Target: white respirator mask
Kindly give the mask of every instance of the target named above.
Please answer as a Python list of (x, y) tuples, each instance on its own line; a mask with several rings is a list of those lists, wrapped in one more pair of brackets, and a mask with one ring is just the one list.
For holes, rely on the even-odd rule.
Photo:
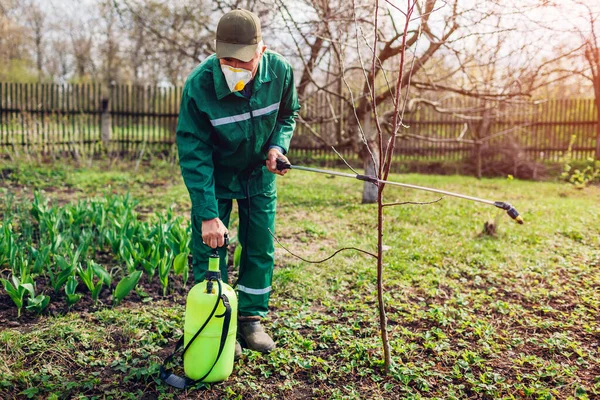
[(240, 68), (236, 68), (226, 65), (221, 65), (221, 69), (226, 80), (228, 86), (231, 92), (241, 91), (252, 78), (252, 71)]

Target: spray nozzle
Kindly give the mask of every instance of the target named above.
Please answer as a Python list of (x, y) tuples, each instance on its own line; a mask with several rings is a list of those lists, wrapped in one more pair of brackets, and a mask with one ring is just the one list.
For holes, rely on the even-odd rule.
[(507, 214), (513, 219), (520, 224), (523, 224), (524, 222), (523, 218), (519, 215), (519, 212), (509, 203), (496, 201), (498, 202), (494, 202), (494, 206), (495, 206), (501, 209), (506, 210)]

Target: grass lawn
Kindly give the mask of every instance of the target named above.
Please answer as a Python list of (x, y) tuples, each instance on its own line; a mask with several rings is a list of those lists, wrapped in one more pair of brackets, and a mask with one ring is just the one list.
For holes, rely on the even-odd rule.
[[(266, 324), (279, 347), (268, 356), (246, 350), (226, 382), (182, 392), (159, 383), (158, 368), (182, 333), (185, 292), (180, 283), (166, 296), (151, 284), (118, 305), (76, 306), (68, 313), (60, 295), (40, 317), (27, 310), (19, 321), (6, 293), (0, 289), (0, 398), (231, 399), (285, 398), (452, 399), (591, 399), (600, 397), (600, 187), (579, 190), (562, 183), (407, 174), (390, 176), (394, 180), (512, 203), (523, 214), (525, 225), (517, 225), (502, 212), (496, 238), (480, 235), (484, 222), (496, 218), (501, 211), (489, 206), (448, 197), (432, 205), (404, 205), (385, 209), (385, 295), (394, 365), (389, 375), (383, 375), (378, 321), (375, 260), (358, 252), (344, 252), (323, 264), (304, 263), (278, 247), (270, 314)], [(159, 162), (141, 165), (99, 162), (91, 166), (0, 163), (0, 191), (26, 207), (36, 188), (59, 206), (110, 193), (129, 194), (138, 202), (138, 217), (152, 222), (155, 213), (171, 207), (174, 213), (188, 218), (190, 203), (177, 166)], [(308, 259), (322, 259), (341, 247), (351, 246), (376, 251), (376, 205), (360, 205), (362, 182), (294, 170), (278, 182), (277, 236), (287, 248)], [(387, 201), (430, 201), (439, 198), (434, 194), (390, 187), (385, 191)], [(4, 277), (8, 267), (0, 265)]]

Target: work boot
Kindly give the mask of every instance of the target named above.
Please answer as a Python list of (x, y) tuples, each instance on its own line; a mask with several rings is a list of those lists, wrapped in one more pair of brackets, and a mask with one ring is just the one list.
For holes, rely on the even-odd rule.
[(236, 339), (235, 349), (234, 360), (238, 360), (242, 355), (242, 348), (239, 342)]
[(263, 353), (268, 353), (276, 347), (275, 343), (271, 338), (264, 330), (260, 321), (260, 317), (240, 317), (238, 320), (238, 339), (248, 348)]

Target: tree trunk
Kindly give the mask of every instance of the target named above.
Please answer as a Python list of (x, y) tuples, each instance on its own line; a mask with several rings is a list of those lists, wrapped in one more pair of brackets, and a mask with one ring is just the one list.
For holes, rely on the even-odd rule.
[[(599, 98), (597, 94), (596, 97), (595, 102), (597, 111), (596, 130), (596, 141), (595, 158), (596, 160), (600, 160), (600, 96)], [(600, 92), (600, 90), (597, 91)]]
[(487, 105), (487, 101), (483, 100), (481, 106), (483, 110), (481, 114), (482, 119), (476, 126), (474, 134), (475, 143), (474, 146), (475, 157), (476, 177), (481, 180), (482, 176), (482, 142), (481, 140), (489, 135), (489, 133), (492, 121), (492, 109)]
[(378, 245), (377, 272), (378, 304), (380, 328), (381, 337), (383, 346), (384, 368), (385, 372), (389, 373), (390, 366), (392, 365), (391, 352), (387, 328), (387, 320), (385, 308), (385, 303), (383, 295), (384, 291), (383, 282), (383, 194), (379, 187), (377, 187), (378, 217)]
[[(374, 141), (368, 139), (372, 132), (372, 128), (371, 113), (366, 113), (364, 120), (363, 129), (368, 141), (368, 146), (371, 150), (375, 159), (375, 163), (373, 162), (373, 158), (366, 147), (361, 150), (361, 158), (363, 161), (364, 175), (377, 176), (379, 164), (379, 155), (377, 150), (378, 146), (374, 145)], [(372, 183), (364, 181), (363, 190), (362, 204), (369, 204), (376, 203), (378, 198), (378, 187)]]
[[(600, 119), (599, 117), (597, 122), (596, 120), (596, 160), (600, 160)], [(600, 114), (600, 106), (597, 107), (598, 111), (598, 114)]]
[[(376, 203), (378, 196), (378, 186), (372, 183), (365, 181), (363, 188), (363, 192), (362, 203), (367, 204)], [(377, 176), (377, 170), (373, 164), (372, 159), (368, 153), (363, 159), (364, 170), (366, 175)], [(375, 146), (372, 146), (372, 150), (374, 154), (376, 163), (379, 163), (379, 155), (376, 153)]]
[(482, 177), (482, 146), (481, 142), (477, 141), (475, 144), (476, 158), (476, 175), (477, 179), (481, 179)]

